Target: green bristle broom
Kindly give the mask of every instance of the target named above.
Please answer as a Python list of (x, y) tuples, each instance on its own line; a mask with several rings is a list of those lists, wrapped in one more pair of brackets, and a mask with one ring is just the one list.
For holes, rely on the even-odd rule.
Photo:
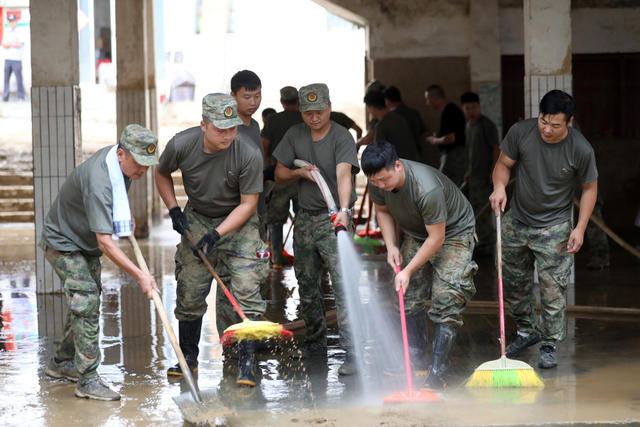
[(531, 366), (521, 361), (506, 358), (505, 341), (505, 330), (502, 275), (501, 244), (501, 222), (500, 215), (496, 216), (497, 226), (497, 254), (499, 301), (500, 333), (501, 355), (499, 359), (483, 363), (475, 370), (473, 374), (466, 382), (466, 387), (544, 387), (543, 383)]

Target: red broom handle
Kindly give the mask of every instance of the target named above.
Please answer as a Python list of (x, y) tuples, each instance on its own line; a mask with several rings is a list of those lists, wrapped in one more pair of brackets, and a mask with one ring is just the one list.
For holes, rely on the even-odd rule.
[(368, 204), (368, 214), (367, 221), (365, 229), (365, 233), (366, 237), (370, 237), (369, 236), (370, 221), (373, 210), (373, 202), (370, 196), (369, 195)]
[(498, 278), (499, 308), (500, 330), (501, 356), (506, 356), (505, 343), (505, 328), (503, 294), (502, 266), (501, 233), (501, 216), (500, 212), (496, 218), (496, 227), (497, 239), (496, 243), (497, 247), (497, 258)]
[[(223, 291), (230, 302), (236, 311), (243, 321), (248, 319), (242, 310), (233, 296), (217, 274), (201, 249), (198, 249), (197, 252), (203, 262), (207, 267), (219, 286)], [(196, 243), (188, 230), (185, 230), (185, 235), (192, 247), (195, 247)]]
[[(401, 326), (403, 342), (404, 354), (405, 368), (408, 390), (411, 393), (413, 390), (411, 369), (410, 362), (410, 358), (408, 344), (408, 336), (407, 332), (405, 310), (403, 290), (402, 287), (398, 290), (399, 306), (401, 322)], [(398, 265), (396, 265), (396, 275), (401, 271), (401, 267)]]

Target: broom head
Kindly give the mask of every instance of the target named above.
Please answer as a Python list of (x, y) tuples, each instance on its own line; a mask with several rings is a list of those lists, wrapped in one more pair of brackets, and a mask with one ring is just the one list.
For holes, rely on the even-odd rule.
[(245, 319), (244, 321), (230, 326), (225, 330), (223, 335), (220, 340), (223, 346), (236, 342), (244, 340), (265, 340), (271, 338), (289, 338), (293, 336), (292, 332), (286, 329), (282, 325), (268, 321), (256, 321)]
[(466, 383), (466, 387), (544, 387), (543, 383), (531, 366), (521, 361), (509, 359), (503, 356), (499, 359), (486, 362), (480, 365)]

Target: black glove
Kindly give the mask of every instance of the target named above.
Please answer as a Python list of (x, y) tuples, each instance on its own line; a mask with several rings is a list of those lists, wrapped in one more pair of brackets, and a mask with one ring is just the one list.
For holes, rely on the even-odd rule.
[(179, 206), (175, 206), (169, 210), (169, 214), (172, 220), (173, 229), (183, 236), (189, 228), (188, 221), (186, 217)]
[(216, 243), (220, 238), (219, 233), (213, 228), (212, 230), (205, 234), (197, 243), (194, 248), (194, 255), (199, 258), (200, 258), (197, 251), (201, 250), (208, 256), (212, 251)]

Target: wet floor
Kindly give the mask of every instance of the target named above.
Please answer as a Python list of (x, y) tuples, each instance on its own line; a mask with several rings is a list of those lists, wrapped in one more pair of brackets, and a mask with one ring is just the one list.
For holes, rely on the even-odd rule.
[[(236, 368), (224, 363), (212, 313), (205, 315), (197, 384), (211, 398), (212, 422), (225, 425), (363, 425), (495, 425), (561, 423), (640, 423), (640, 315), (634, 313), (621, 315), (612, 311), (592, 312), (582, 309), (570, 310), (567, 339), (559, 346), (559, 368), (538, 372), (545, 382), (544, 390), (510, 389), (465, 389), (462, 383), (480, 363), (499, 357), (497, 309), (476, 302), (467, 309), (453, 354), (450, 386), (437, 403), (382, 404), (383, 396), (406, 388), (403, 378), (367, 372), (368, 382), (355, 377), (340, 377), (337, 372), (345, 354), (338, 348), (335, 326), (330, 327), (328, 356), (301, 362), (287, 349), (262, 353), (259, 359), (259, 385), (252, 390), (235, 386)], [(57, 426), (87, 425), (106, 426), (184, 425), (183, 415), (173, 398), (189, 391), (181, 381), (168, 381), (165, 370), (175, 363), (173, 350), (152, 304), (143, 296), (135, 282), (104, 259), (100, 343), (103, 357), (99, 372), (122, 396), (121, 402), (97, 402), (73, 397), (74, 384), (45, 377), (44, 370), (63, 327), (64, 302), (62, 295), (37, 295), (35, 289), (34, 232), (32, 225), (0, 226), (0, 298), (3, 323), (0, 332), (0, 425)], [(640, 308), (640, 262), (613, 244), (611, 269), (594, 273), (584, 268), (584, 257), (577, 256), (576, 285), (569, 290), (570, 305), (585, 306)], [(168, 223), (154, 229), (150, 239), (140, 241), (142, 251), (162, 291), (163, 302), (177, 331), (177, 323), (171, 314), (176, 300), (173, 258), (177, 237)], [(273, 272), (263, 292), (269, 303), (269, 317), (284, 323), (297, 320), (298, 293), (292, 268)], [(495, 273), (491, 262), (482, 262), (476, 280), (478, 291), (474, 301), (495, 301)], [(382, 258), (365, 258), (362, 266), (368, 282), (383, 287), (392, 277)], [(536, 367), (537, 348), (530, 348), (521, 359)], [(369, 348), (370, 353), (382, 352), (385, 348)], [(331, 310), (333, 301), (327, 296), (327, 309)], [(131, 253), (125, 241), (121, 247)]]

